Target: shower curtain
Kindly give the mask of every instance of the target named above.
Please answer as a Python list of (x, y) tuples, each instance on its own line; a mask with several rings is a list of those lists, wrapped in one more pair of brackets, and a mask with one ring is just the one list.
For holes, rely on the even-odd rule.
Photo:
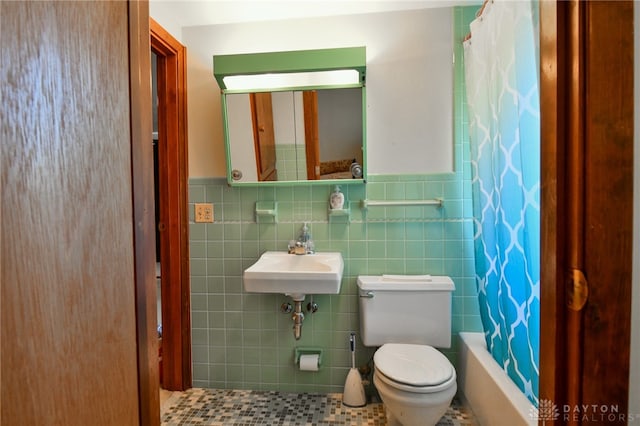
[(532, 4), (527, 1), (494, 0), (486, 3), (481, 13), (470, 25), (470, 36), (464, 43), (465, 78), (469, 123), (471, 154), (476, 280), (481, 314), (488, 350), (528, 398), (538, 406), (539, 345), (540, 209), (540, 124), (536, 42), (537, 32), (534, 26)]

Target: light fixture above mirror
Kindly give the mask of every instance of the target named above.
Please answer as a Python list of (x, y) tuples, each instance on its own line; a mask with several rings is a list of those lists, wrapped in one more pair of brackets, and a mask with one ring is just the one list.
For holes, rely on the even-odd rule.
[(330, 71), (307, 72), (285, 73), (262, 74), (250, 75), (230, 75), (223, 77), (223, 82), (228, 91), (275, 91), (287, 89), (293, 87), (309, 87), (346, 86), (358, 86), (360, 75), (356, 70), (332, 70)]
[(364, 47), (339, 48), (243, 54), (217, 55), (213, 58), (214, 75), (222, 92), (248, 92), (285, 90), (310, 88), (347, 87), (363, 87), (365, 81), (366, 55)]

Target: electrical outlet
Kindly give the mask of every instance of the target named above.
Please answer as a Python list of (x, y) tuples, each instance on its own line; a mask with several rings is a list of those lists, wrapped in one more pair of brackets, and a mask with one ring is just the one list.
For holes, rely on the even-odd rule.
[(214, 223), (214, 217), (213, 210), (214, 212), (213, 204), (209, 203), (195, 203), (195, 222), (200, 223)]

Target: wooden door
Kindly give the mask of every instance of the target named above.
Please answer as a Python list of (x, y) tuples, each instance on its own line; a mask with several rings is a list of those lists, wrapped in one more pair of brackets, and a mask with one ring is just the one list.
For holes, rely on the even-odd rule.
[[(542, 206), (541, 228), (542, 236), (540, 401), (558, 406), (559, 414), (556, 418), (546, 417), (546, 424), (626, 424), (629, 373), (632, 254), (633, 114), (633, 2), (540, 2), (542, 150)], [(602, 416), (604, 410), (615, 411), (613, 418)]]
[(274, 126), (273, 121), (272, 100), (271, 93), (266, 92), (264, 93), (253, 93), (250, 95), (254, 135), (254, 139), (258, 177), (258, 181), (277, 181), (276, 156)]
[(152, 161), (151, 143), (145, 152), (139, 143), (144, 130), (148, 139), (151, 131), (149, 73), (148, 4), (138, 2), (0, 2), (1, 58), (0, 64), (2, 109), (0, 141), (1, 209), (1, 405), (2, 425), (130, 425), (159, 423), (157, 368), (153, 366), (155, 309), (153, 271), (153, 235), (153, 170), (144, 168), (145, 162)]

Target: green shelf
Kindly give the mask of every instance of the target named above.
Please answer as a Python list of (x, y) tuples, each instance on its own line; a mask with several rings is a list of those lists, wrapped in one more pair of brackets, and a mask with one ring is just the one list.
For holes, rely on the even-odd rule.
[(336, 223), (349, 223), (351, 219), (351, 211), (349, 202), (345, 202), (343, 209), (334, 209), (328, 208), (328, 216), (329, 222)]

